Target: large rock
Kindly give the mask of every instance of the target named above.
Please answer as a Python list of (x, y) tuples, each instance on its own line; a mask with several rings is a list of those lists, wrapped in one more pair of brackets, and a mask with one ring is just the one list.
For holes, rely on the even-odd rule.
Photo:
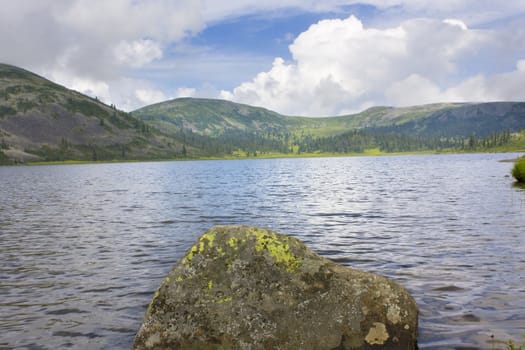
[(383, 277), (341, 266), (314, 253), (298, 240), (263, 229), (245, 226), (217, 226), (203, 234), (187, 253), (175, 266), (156, 291), (134, 343), (134, 349), (307, 349), (416, 349), (418, 309), (415, 302), (403, 287)]

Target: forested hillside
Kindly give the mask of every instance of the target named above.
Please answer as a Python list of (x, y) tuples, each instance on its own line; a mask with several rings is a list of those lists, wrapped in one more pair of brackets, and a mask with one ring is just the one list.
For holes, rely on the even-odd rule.
[(131, 113), (123, 112), (113, 105), (109, 105), (56, 84), (30, 72), (16, 67), (0, 64), (0, 164), (41, 161), (83, 160), (87, 161), (210, 158), (295, 156), (316, 155), (433, 151), (454, 152), (525, 150), (525, 102), (514, 102), (435, 104), (400, 108), (375, 107), (353, 115), (319, 118), (285, 116), (266, 109), (219, 100), (185, 98), (168, 101), (145, 107)]
[(133, 114), (151, 125), (185, 140), (210, 155), (265, 156), (272, 154), (299, 155), (322, 153), (361, 153), (371, 150), (378, 152), (448, 151), (457, 152), (501, 150), (522, 147), (518, 131), (525, 129), (525, 103), (507, 102), (472, 104), (436, 104), (401, 108), (375, 107), (354, 115), (320, 118), (292, 117), (284, 116), (265, 109), (218, 100), (184, 98), (164, 102), (137, 110)]

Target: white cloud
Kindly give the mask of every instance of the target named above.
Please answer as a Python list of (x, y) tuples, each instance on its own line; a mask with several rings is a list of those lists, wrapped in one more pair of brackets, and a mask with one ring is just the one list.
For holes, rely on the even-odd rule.
[[(464, 75), (466, 70), (473, 70), (472, 61), (477, 63), (493, 59), (477, 57), (480, 53), (489, 52), (508, 44), (501, 41), (506, 38), (490, 30), (472, 30), (459, 20), (445, 20), (418, 19), (405, 21), (396, 27), (383, 29), (367, 28), (356, 17), (352, 16), (344, 20), (337, 19), (320, 21), (298, 36), (289, 48), (294, 61), (286, 62), (277, 57), (269, 71), (257, 74), (252, 81), (242, 83), (231, 91), (222, 91), (221, 97), (244, 103), (264, 106), (286, 114), (319, 115), (331, 115), (369, 105), (410, 105), (453, 100), (465, 101), (469, 100), (525, 98), (525, 92), (519, 88), (519, 83), (524, 83), (520, 69), (525, 66), (521, 60), (517, 65), (518, 70), (486, 77), (482, 70)], [(507, 87), (500, 86), (504, 75), (510, 82)], [(503, 59), (507, 53), (501, 49), (497, 60)], [(490, 88), (490, 83), (501, 89)], [(525, 46), (525, 37), (520, 43)]]
[(298, 77), (297, 66), (285, 63), (282, 58), (276, 58), (273, 63), (272, 69), (268, 72), (261, 72), (250, 82), (245, 82), (231, 92), (225, 91), (221, 91), (221, 98), (234, 100), (248, 104), (264, 106), (280, 111), (290, 111), (294, 109), (295, 105), (294, 99), (300, 97), (303, 93), (302, 88), (298, 83), (296, 77)]
[(62, 70), (58, 70), (54, 71), (50, 71), (45, 73), (55, 82), (62, 85), (67, 86), (71, 89), (90, 96), (98, 98), (102, 101), (106, 103), (110, 103), (111, 99), (110, 88), (107, 82), (100, 80), (93, 79), (89, 78), (81, 77), (69, 74)]
[(446, 102), (438, 86), (437, 86), (429, 80), (417, 74), (411, 74), (405, 79), (392, 82), (385, 92), (386, 97), (388, 101), (393, 101), (397, 105), (407, 106), (412, 105), (427, 104), (441, 100), (442, 102)]
[[(73, 47), (77, 47), (76, 54), (67, 62), (72, 66), (80, 65), (84, 68), (89, 65), (95, 74), (101, 71), (96, 67), (101, 63), (116, 66), (131, 64), (136, 64), (136, 60), (130, 58), (130, 53), (138, 54), (140, 50), (147, 49), (151, 57), (158, 58), (160, 49), (163, 45), (178, 41), (202, 30), (205, 25), (202, 16), (202, 5), (199, 1), (187, 0), (170, 1), (160, 0), (137, 1), (133, 0), (76, 0), (68, 1), (46, 0), (18, 0), (16, 4), (9, 2), (2, 4), (0, 42), (3, 48), (0, 58), (4, 61), (17, 62), (25, 62), (34, 67), (53, 65), (58, 58)], [(126, 56), (112, 54), (114, 50), (125, 51)], [(28, 51), (34, 54), (27, 55)]]
[(523, 60), (519, 60), (516, 65), (517, 71), (524, 72), (525, 72), (525, 59), (521, 59)]
[(463, 30), (468, 30), (468, 28), (466, 24), (462, 21), (457, 19), (446, 19), (442, 22), (455, 26), (456, 26), (462, 29)]
[(523, 66), (523, 59), (517, 62), (515, 70), (500, 73), (488, 76), (481, 74), (473, 77), (459, 84), (448, 89), (445, 93), (448, 99), (453, 99), (461, 101), (500, 101), (504, 100), (517, 101), (521, 101), (525, 100), (525, 91), (523, 88), (525, 85), (525, 70)]
[(175, 95), (176, 98), (185, 97), (192, 97), (196, 95), (196, 89), (194, 88), (180, 87), (182, 88), (178, 88)]
[(154, 89), (148, 89), (142, 88), (135, 91), (135, 95), (142, 104), (146, 105), (155, 103), (160, 102), (166, 100), (166, 97), (162, 91)]
[(0, 45), (3, 49), (0, 53), (0, 61), (17, 65), (36, 72), (76, 90), (108, 99), (121, 93), (112, 90), (135, 69), (148, 64), (163, 57), (162, 48), (198, 32), (204, 28), (205, 24), (202, 18), (202, 5), (200, 1), (186, 0), (171, 1), (159, 0), (73, 0), (69, 1), (47, 0), (20, 0), (15, 3), (9, 2), (4, 3), (0, 12)]
[(115, 104), (120, 109), (127, 111), (132, 111), (143, 106), (167, 100), (174, 97), (167, 94), (150, 82), (141, 79), (124, 78), (116, 80), (109, 81), (110, 99), (111, 103)]
[[(437, 1), (403, 0), (328, 0), (320, 2), (315, 0), (234, 0), (223, 2), (212, 0), (179, 0), (175, 1), (157, 0), (19, 0), (15, 2), (4, 2), (0, 14), (1, 27), (0, 34), (0, 43), (3, 49), (0, 55), (0, 60), (33, 68), (49, 67), (71, 47), (77, 47), (77, 54), (67, 63), (73, 67), (78, 66), (78, 71), (92, 70), (94, 75), (108, 74), (112, 69), (100, 69), (101, 66), (133, 66), (136, 62), (113, 54), (114, 48), (127, 42), (131, 46), (144, 41), (159, 48), (179, 41), (199, 32), (208, 25), (236, 16), (251, 14), (281, 14), (287, 9), (312, 12), (335, 11), (352, 4), (370, 4), (380, 9), (382, 19), (384, 13), (402, 19), (424, 17), (444, 19), (459, 18), (467, 19), (468, 25), (499, 20), (523, 12), (524, 0), (507, 0), (503, 2), (495, 2), (491, 0), (449, 0)], [(454, 23), (461, 26), (460, 22), (456, 19)]]
[(46, 71), (46, 75), (59, 84), (66, 86), (74, 90), (92, 97), (96, 97), (101, 101), (109, 105), (114, 104), (120, 109), (126, 111), (131, 111), (146, 105), (163, 101), (172, 98), (159, 89), (155, 88), (152, 84), (147, 81), (136, 79), (126, 78), (107, 80), (97, 80), (83, 77), (79, 77), (64, 70)]
[(140, 67), (154, 60), (162, 57), (162, 51), (159, 44), (151, 40), (145, 40), (141, 39), (130, 42), (128, 41), (121, 41), (114, 50), (114, 54), (118, 63), (131, 66), (132, 67)]
[(462, 102), (469, 101), (480, 102), (491, 101), (495, 100), (494, 98), (486, 88), (488, 83), (486, 77), (480, 74), (469, 78), (463, 81), (456, 85), (451, 87), (446, 90), (445, 94), (450, 101)]
[[(525, 68), (525, 61), (518, 62), (515, 71), (509, 65), (524, 56), (525, 32), (521, 24), (499, 30), (478, 30), (481, 24), (488, 29), (495, 22), (523, 16), (524, 0), (449, 0), (437, 1), (415, 0), (238, 0), (224, 1), (204, 0), (18, 0), (3, 2), (0, 14), (0, 61), (22, 66), (68, 86), (128, 109), (170, 94), (178, 89), (173, 84), (198, 88), (183, 88), (176, 92), (198, 96), (219, 94), (206, 78), (211, 76), (231, 86), (233, 81), (238, 86), (230, 91), (223, 91), (220, 96), (267, 107), (293, 114), (328, 114), (347, 111), (374, 104), (393, 104), (432, 100), (431, 96), (449, 99), (470, 96), (521, 96), (515, 90)], [(235, 52), (236, 61), (231, 53), (215, 52), (213, 57), (206, 59), (206, 54), (180, 53), (186, 46), (181, 44), (208, 26), (243, 15), (285, 16), (290, 12), (343, 12), (356, 3), (375, 6), (378, 14), (367, 19), (365, 27), (357, 18), (320, 21), (296, 38), (291, 34), (280, 40), (293, 40), (290, 49), (293, 59), (289, 62), (275, 58), (271, 69), (265, 71), (274, 58), (259, 57), (253, 52)], [(488, 85), (499, 84), (503, 78), (510, 82), (498, 93)], [(412, 87), (419, 90), (411, 95), (397, 92), (395, 88)], [(256, 59), (261, 74), (253, 74)], [(156, 78), (163, 81), (155, 86)], [(167, 67), (161, 71), (154, 67)]]
[(185, 37), (190, 33), (194, 33), (203, 29), (204, 23), (202, 17), (202, 5), (200, 1), (186, 0), (169, 1), (161, 0), (114, 0), (110, 1), (102, 0), (75, 0), (69, 2), (69, 6), (60, 13), (57, 21), (74, 32), (83, 34), (87, 37), (101, 39), (113, 42), (125, 39), (149, 38), (161, 42), (177, 41)]

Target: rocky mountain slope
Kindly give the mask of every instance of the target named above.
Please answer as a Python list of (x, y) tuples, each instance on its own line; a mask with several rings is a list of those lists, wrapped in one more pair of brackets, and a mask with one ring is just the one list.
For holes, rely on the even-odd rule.
[(144, 159), (173, 156), (180, 152), (182, 145), (172, 137), (168, 138), (154, 130), (142, 121), (99, 101), (63, 87), (25, 70), (10, 65), (0, 64), (0, 144), (1, 158), (13, 161), (58, 160), (69, 159), (86, 160), (123, 159)]

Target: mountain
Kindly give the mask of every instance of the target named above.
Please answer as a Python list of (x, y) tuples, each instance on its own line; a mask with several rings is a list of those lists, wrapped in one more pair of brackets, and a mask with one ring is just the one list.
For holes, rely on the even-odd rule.
[(388, 107), (373, 107), (360, 113), (334, 117), (314, 118), (287, 116), (262, 108), (222, 100), (185, 98), (162, 102), (127, 113), (45, 79), (21, 68), (0, 63), (0, 164), (34, 161), (89, 160), (138, 160), (215, 157), (278, 156), (283, 155), (361, 153), (371, 150), (384, 152), (448, 150), (453, 151), (516, 150), (525, 146), (525, 134), (517, 132), (525, 129), (525, 102), (463, 103), (447, 103), (398, 108)]
[(263, 108), (221, 100), (193, 98), (180, 98), (144, 107), (133, 112), (133, 115), (160, 129), (173, 131), (190, 130), (195, 133), (214, 137), (232, 131), (279, 132), (299, 133), (317, 136), (329, 136), (339, 134), (353, 129), (360, 128), (389, 126), (402, 123), (427, 116), (438, 111), (445, 111), (463, 106), (463, 104), (435, 104), (403, 108), (381, 107), (374, 107), (357, 114), (334, 117), (315, 118), (286, 116)]
[(183, 145), (176, 138), (168, 137), (153, 129), (143, 122), (127, 113), (117, 110), (115, 106), (109, 106), (96, 99), (91, 98), (61, 86), (23, 69), (0, 63), (0, 162), (15, 162), (59, 160), (69, 159), (82, 160), (133, 159), (144, 159), (174, 157), (181, 149)]
[(287, 118), (275, 112), (262, 108), (239, 104), (223, 100), (184, 98), (180, 98), (152, 105), (133, 111), (133, 115), (162, 130), (190, 130), (202, 135), (217, 136), (227, 130), (244, 130), (263, 131), (286, 128), (293, 122), (293, 118)]
[(315, 118), (285, 116), (266, 109), (221, 100), (183, 98), (150, 105), (132, 113), (150, 126), (163, 130), (168, 134), (182, 138), (193, 145), (200, 138), (197, 147), (206, 154), (243, 156), (272, 155), (272, 154), (361, 153), (371, 150), (382, 152), (427, 151), (443, 150), (447, 151), (469, 151), (508, 150), (511, 144), (514, 149), (523, 145), (522, 135), (511, 135), (525, 128), (525, 102), (461, 103), (443, 103), (399, 108), (387, 107), (374, 107), (356, 114), (335, 117)]
[(525, 129), (525, 102), (457, 103), (446, 103), (397, 108), (389, 107), (374, 107), (356, 114), (334, 117), (314, 118), (285, 116), (266, 109), (221, 100), (182, 98), (151, 105), (134, 111), (133, 115), (162, 130), (175, 131), (187, 130), (197, 134), (214, 137), (233, 132), (245, 131), (256, 132), (283, 132), (321, 137), (333, 136), (357, 129), (388, 133), (392, 132), (433, 137), (467, 137), (473, 135), (485, 137), (492, 133), (509, 130), (513, 132)]
[(446, 108), (437, 110), (418, 118), (410, 119), (400, 123), (396, 122), (389, 125), (375, 126), (371, 128), (376, 132), (388, 132), (401, 133), (407, 135), (419, 135), (429, 137), (466, 137), (474, 135), (478, 137), (486, 137), (492, 134), (508, 130), (508, 131), (515, 132), (525, 129), (525, 102), (492, 102), (490, 103), (481, 103), (458, 105), (453, 108)]

